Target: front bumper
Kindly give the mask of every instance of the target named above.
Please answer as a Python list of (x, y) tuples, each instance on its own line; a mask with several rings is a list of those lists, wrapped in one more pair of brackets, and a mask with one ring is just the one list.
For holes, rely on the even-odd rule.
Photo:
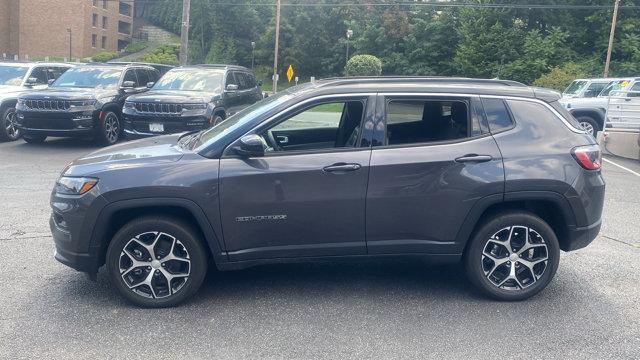
[(77, 112), (42, 112), (22, 111), (18, 110), (16, 120), (18, 128), (22, 130), (24, 134), (48, 136), (75, 137), (79, 137), (86, 136), (94, 132), (96, 126), (99, 122), (99, 112), (95, 111), (90, 114), (85, 114)]
[[(206, 129), (210, 126), (210, 119), (206, 116), (183, 117), (179, 116), (144, 116), (124, 114), (124, 131), (127, 136), (132, 137), (145, 137), (161, 135), (195, 131)], [(165, 129), (161, 132), (154, 132), (150, 131), (150, 124), (162, 124)]]

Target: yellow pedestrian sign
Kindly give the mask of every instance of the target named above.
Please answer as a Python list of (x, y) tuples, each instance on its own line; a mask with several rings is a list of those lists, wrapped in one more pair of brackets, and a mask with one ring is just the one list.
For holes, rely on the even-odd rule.
[(294, 71), (292, 67), (292, 65), (289, 65), (288, 69), (286, 73), (289, 83), (292, 79), (294, 75)]

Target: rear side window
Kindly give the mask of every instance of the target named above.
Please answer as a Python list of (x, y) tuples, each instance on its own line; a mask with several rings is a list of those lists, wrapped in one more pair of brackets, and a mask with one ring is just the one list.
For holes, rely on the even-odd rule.
[[(553, 122), (560, 123), (561, 119), (549, 109), (545, 106), (541, 104), (529, 101), (509, 100), (507, 102), (510, 109), (516, 119), (530, 120), (540, 124), (553, 123)], [(580, 127), (576, 125), (573, 126), (579, 129)]]
[(487, 119), (491, 133), (496, 133), (512, 128), (514, 125), (513, 121), (507, 109), (503, 100), (497, 99), (483, 98), (482, 101), (483, 105), (487, 118)]
[(393, 100), (388, 103), (386, 116), (387, 128), (387, 141), (388, 145), (424, 143), (455, 140), (467, 138), (469, 133), (469, 113), (467, 103), (462, 101), (450, 100)]

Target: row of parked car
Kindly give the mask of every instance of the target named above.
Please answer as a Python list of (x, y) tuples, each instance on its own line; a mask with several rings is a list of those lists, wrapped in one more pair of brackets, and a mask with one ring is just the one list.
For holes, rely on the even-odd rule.
[(2, 116), (0, 140), (9, 141), (22, 137), (27, 143), (42, 143), (48, 136), (92, 138), (101, 145), (110, 145), (125, 137), (135, 138), (180, 132), (201, 130), (215, 125), (241, 109), (260, 100), (265, 96), (260, 89), (260, 84), (250, 70), (244, 67), (227, 65), (201, 65), (178, 67), (154, 64), (113, 62), (101, 64), (35, 63), (0, 63), (0, 112)]
[(605, 78), (577, 79), (572, 82), (562, 94), (561, 104), (578, 120), (580, 124), (586, 131), (595, 136), (598, 132), (603, 130), (607, 125), (607, 108), (609, 104), (609, 100), (611, 96), (620, 96), (629, 97), (640, 96), (640, 78), (630, 77), (632, 78)]

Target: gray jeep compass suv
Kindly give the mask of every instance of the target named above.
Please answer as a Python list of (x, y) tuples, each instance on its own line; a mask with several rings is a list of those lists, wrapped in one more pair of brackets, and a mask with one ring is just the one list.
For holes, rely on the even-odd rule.
[(202, 284), (208, 266), (229, 271), (256, 265), (313, 259), (419, 255), (436, 262), (463, 262), (470, 281), (486, 295), (503, 300), (523, 300), (546, 288), (558, 268), (560, 250), (569, 251), (587, 246), (599, 233), (605, 186), (600, 170), (601, 153), (592, 136), (587, 135), (557, 101), (558, 93), (507, 81), (446, 78), (353, 78), (325, 80), (294, 87), (253, 105), (208, 130), (155, 137), (114, 146), (94, 152), (69, 164), (58, 179), (50, 199), (53, 212), (50, 222), (59, 261), (94, 277), (103, 264), (116, 289), (126, 298), (139, 306), (160, 307), (175, 305), (192, 296)]

